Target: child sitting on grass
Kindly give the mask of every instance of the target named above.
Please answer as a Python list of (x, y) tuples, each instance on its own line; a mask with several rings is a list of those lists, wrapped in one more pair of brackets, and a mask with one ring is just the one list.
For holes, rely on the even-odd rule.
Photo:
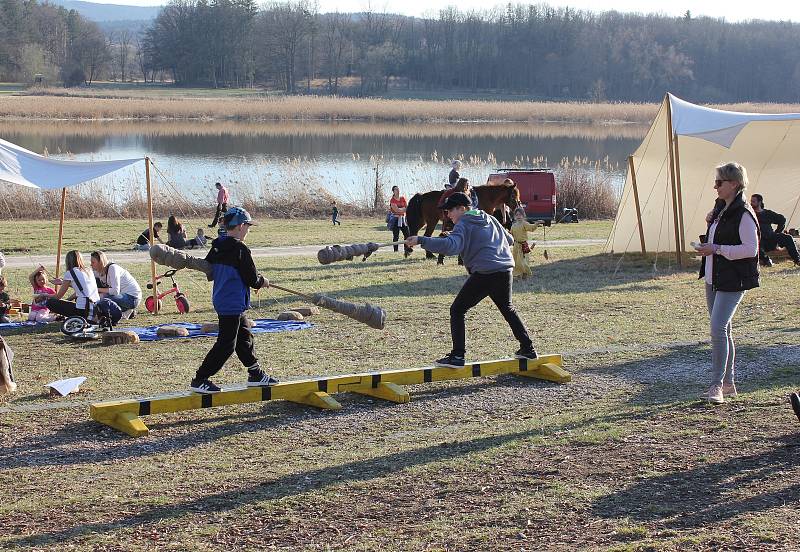
[(12, 300), (7, 292), (7, 281), (4, 276), (0, 276), (0, 323), (7, 323), (12, 322), (8, 316), (9, 309), (13, 307), (18, 307), (20, 303), (19, 300)]
[(231, 355), (235, 352), (239, 359), (248, 369), (248, 386), (267, 386), (277, 384), (278, 380), (265, 373), (261, 368), (254, 352), (253, 334), (250, 330), (252, 323), (246, 317), (244, 312), (250, 308), (250, 288), (257, 289), (269, 287), (269, 282), (257, 272), (250, 250), (244, 243), (250, 227), (254, 223), (247, 211), (237, 207), (231, 207), (222, 219), (228, 234), (214, 240), (206, 259), (212, 265), (213, 279), (212, 303), (218, 315), (219, 324), (217, 340), (206, 356), (190, 385), (190, 389), (199, 393), (215, 393), (222, 390), (209, 379), (220, 370)]
[(36, 302), (37, 298), (44, 294), (51, 296), (57, 294), (54, 288), (47, 287), (48, 281), (48, 274), (44, 266), (40, 266), (30, 275), (29, 279), (32, 286), (34, 299), (31, 305), (28, 321), (43, 322), (48, 323), (56, 320), (56, 315), (49, 310), (45, 305), (43, 301), (39, 303)]

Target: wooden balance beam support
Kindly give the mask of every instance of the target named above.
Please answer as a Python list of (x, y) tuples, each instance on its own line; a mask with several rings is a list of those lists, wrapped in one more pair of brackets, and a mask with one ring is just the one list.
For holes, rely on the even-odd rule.
[(268, 387), (249, 387), (241, 386), (225, 389), (221, 392), (212, 394), (201, 394), (189, 391), (141, 399), (110, 401), (92, 404), (90, 414), (92, 419), (135, 437), (147, 435), (149, 430), (140, 417), (149, 415), (280, 399), (324, 409), (340, 409), (341, 405), (330, 394), (353, 392), (398, 403), (406, 403), (410, 401), (409, 393), (400, 386), (505, 374), (512, 374), (562, 383), (571, 381), (571, 375), (563, 369), (561, 355), (544, 355), (533, 361), (512, 359), (497, 360), (468, 364), (463, 368), (455, 369), (443, 367), (413, 368), (315, 378), (284, 382)]

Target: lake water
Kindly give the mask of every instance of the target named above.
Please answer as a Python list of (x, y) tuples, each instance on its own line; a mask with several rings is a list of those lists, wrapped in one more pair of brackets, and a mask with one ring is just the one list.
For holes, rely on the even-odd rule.
[[(442, 187), (449, 171), (450, 158), (464, 159), (462, 174), (475, 183), (484, 183), (491, 169), (501, 166), (557, 166), (562, 158), (600, 161), (601, 170), (618, 186), (622, 181), (627, 156), (637, 148), (647, 127), (632, 125), (597, 126), (591, 125), (485, 123), (396, 125), (377, 123), (280, 122), (268, 123), (206, 122), (62, 122), (0, 121), (0, 136), (27, 149), (61, 159), (92, 160), (150, 157), (155, 165), (154, 178), (156, 185), (174, 187), (191, 200), (204, 201), (212, 194), (214, 182), (220, 181), (230, 186), (235, 203), (238, 194), (261, 194), (264, 190), (300, 186), (325, 189), (344, 200), (368, 202), (375, 189), (375, 167), (384, 190), (397, 183), (406, 195)], [(130, 186), (144, 186), (143, 163), (100, 181), (122, 197)]]

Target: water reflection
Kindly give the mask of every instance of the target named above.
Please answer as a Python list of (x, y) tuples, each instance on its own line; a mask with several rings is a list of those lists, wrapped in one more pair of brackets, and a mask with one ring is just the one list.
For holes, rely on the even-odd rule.
[[(40, 153), (46, 151), (53, 157), (92, 160), (150, 156), (176, 187), (186, 193), (206, 192), (209, 184), (219, 180), (248, 187), (252, 194), (260, 187), (310, 185), (322, 187), (347, 198), (358, 198), (374, 187), (376, 164), (385, 185), (399, 184), (409, 193), (441, 186), (449, 159), (456, 157), (468, 160), (464, 173), (475, 182), (483, 182), (493, 165), (556, 165), (562, 157), (607, 160), (605, 166), (618, 177), (624, 170), (626, 157), (638, 146), (647, 129), (641, 125), (607, 125), (524, 124), (516, 123), (415, 124), (296, 122), (250, 123), (228, 122), (71, 122), (2, 121), (0, 133), (5, 139)], [(140, 175), (130, 175), (131, 181), (140, 181)]]

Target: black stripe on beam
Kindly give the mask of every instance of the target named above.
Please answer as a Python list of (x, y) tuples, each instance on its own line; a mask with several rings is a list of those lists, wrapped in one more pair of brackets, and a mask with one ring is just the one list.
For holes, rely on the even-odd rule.
[(372, 380), (371, 387), (373, 388), (377, 388), (381, 380), (381, 374), (373, 374), (372, 376)]
[(262, 393), (261, 394), (261, 399), (262, 401), (266, 401), (271, 400), (271, 387), (269, 386), (262, 386), (261, 389)]
[(137, 415), (141, 416), (150, 415), (151, 407), (151, 402), (149, 401), (140, 401), (139, 404), (139, 414)]
[(423, 370), (424, 380), (427, 383), (432, 382), (432, 369), (428, 368)]
[(476, 363), (472, 364), (472, 376), (475, 377), (480, 377), (481, 375), (481, 367), (480, 363)]
[(318, 383), (318, 387), (319, 391), (323, 392), (327, 392), (328, 388), (328, 381), (326, 380), (319, 380)]
[(208, 408), (213, 406), (212, 403), (212, 399), (213, 395), (208, 393), (204, 393), (206, 394), (202, 394), (201, 403), (201, 407), (204, 408)]
[(519, 370), (522, 371), (528, 371), (527, 360), (527, 359), (522, 358), (524, 359), (518, 359), (519, 361)]

